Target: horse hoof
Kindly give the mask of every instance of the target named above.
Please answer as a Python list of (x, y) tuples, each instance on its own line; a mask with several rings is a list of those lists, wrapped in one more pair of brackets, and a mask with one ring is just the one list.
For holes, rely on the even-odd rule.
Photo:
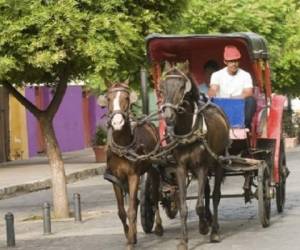
[(133, 250), (134, 248), (132, 244), (127, 244), (126, 250)]
[(158, 225), (156, 226), (154, 231), (155, 235), (160, 236), (162, 236), (164, 232), (164, 230), (162, 226), (160, 225)]
[(207, 223), (205, 222), (199, 222), (199, 233), (203, 235), (207, 235), (209, 231), (209, 228)]
[(177, 246), (177, 250), (188, 250), (187, 243), (183, 242), (180, 242)]
[(210, 237), (210, 242), (213, 243), (219, 243), (221, 240), (220, 235), (217, 233), (212, 233)]

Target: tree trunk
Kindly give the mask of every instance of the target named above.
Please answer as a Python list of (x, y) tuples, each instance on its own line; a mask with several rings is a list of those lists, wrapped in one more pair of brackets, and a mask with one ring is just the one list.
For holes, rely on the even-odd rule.
[(49, 161), (50, 167), (51, 167), (52, 179), (53, 204), (54, 210), (54, 216), (57, 218), (65, 218), (69, 217), (69, 210), (67, 190), (66, 185), (67, 183), (65, 174), (64, 165), (58, 143), (55, 134), (52, 122), (52, 120), (46, 119), (41, 118), (40, 121), (42, 132), (44, 136), (45, 140), (46, 150)]
[(2, 85), (26, 108), (33, 114), (40, 123), (42, 132), (45, 139), (46, 150), (52, 174), (52, 180), (54, 215), (57, 218), (65, 218), (69, 217), (69, 211), (65, 171), (60, 149), (57, 141), (53, 126), (53, 119), (61, 103), (66, 91), (69, 74), (69, 68), (67, 67), (62, 69), (60, 74), (58, 76), (58, 80), (55, 93), (51, 101), (46, 110), (41, 110), (19, 93), (17, 89), (13, 85), (8, 82), (3, 82)]

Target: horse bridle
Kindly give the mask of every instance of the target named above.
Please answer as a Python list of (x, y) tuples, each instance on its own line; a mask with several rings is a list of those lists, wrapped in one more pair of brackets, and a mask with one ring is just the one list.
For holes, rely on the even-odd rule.
[[(111, 121), (115, 114), (121, 114), (123, 117), (125, 121), (125, 122), (129, 121), (129, 107), (126, 111), (118, 110), (112, 112), (108, 114), (107, 123), (109, 128), (110, 126), (111, 128)], [(130, 97), (130, 91), (128, 87), (124, 85), (125, 86), (116, 87), (112, 87), (108, 90), (107, 95), (110, 93), (117, 92), (126, 92)]]
[(164, 109), (168, 107), (169, 108), (173, 109), (176, 112), (185, 112), (185, 110), (182, 106), (185, 102), (187, 103), (184, 99), (186, 94), (190, 91), (192, 85), (191, 81), (186, 74), (182, 72), (182, 71), (175, 67), (175, 68), (179, 73), (181, 75), (175, 75), (173, 74), (167, 75), (173, 68), (167, 71), (163, 77), (164, 79), (165, 80), (169, 78), (181, 78), (186, 79), (185, 86), (185, 88), (187, 84), (189, 85), (189, 89), (190, 90), (186, 91), (186, 87), (184, 93), (181, 98), (181, 100), (177, 103), (179, 104), (165, 103), (160, 106), (160, 112), (164, 112)]

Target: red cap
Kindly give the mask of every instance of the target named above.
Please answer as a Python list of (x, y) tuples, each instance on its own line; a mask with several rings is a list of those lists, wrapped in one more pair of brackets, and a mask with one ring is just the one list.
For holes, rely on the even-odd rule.
[(229, 45), (224, 48), (224, 60), (228, 61), (233, 60), (237, 60), (241, 58), (241, 55), (239, 51), (235, 46)]

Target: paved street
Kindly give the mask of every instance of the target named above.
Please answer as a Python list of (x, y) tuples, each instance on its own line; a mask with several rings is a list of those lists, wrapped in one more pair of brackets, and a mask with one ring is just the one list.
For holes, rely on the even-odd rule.
[[(65, 250), (70, 249), (99, 250), (106, 249), (115, 250), (124, 249), (125, 239), (117, 213), (115, 200), (112, 191), (111, 184), (103, 180), (101, 175), (69, 185), (70, 202), (73, 193), (77, 192), (81, 194), (82, 199), (83, 223), (74, 223), (72, 219), (53, 221), (52, 226), (53, 235), (47, 236), (42, 235), (43, 226), (40, 218), (42, 211), (41, 207), (44, 201), (51, 202), (51, 194), (49, 190), (36, 192), (9, 199), (0, 200), (0, 249), (6, 249), (4, 214), (10, 210), (15, 216), (15, 224), (17, 249), (24, 250), (34, 249), (49, 250)], [(188, 201), (189, 213), (188, 221), (189, 235), (189, 249), (218, 250), (249, 250), (258, 249), (279, 250), (283, 249), (300, 250), (300, 192), (300, 171), (299, 167), (300, 159), (300, 147), (288, 153), (288, 165), (291, 172), (287, 185), (287, 199), (285, 212), (281, 215), (277, 215), (275, 199), (272, 203), (272, 210), (271, 227), (263, 229), (257, 219), (257, 201), (253, 200), (252, 204), (245, 205), (242, 198), (221, 200), (220, 210), (220, 221), (222, 240), (221, 244), (209, 244), (209, 236), (198, 235), (198, 218), (195, 213), (195, 201)], [(136, 249), (176, 249), (180, 227), (178, 218), (171, 220), (167, 218), (162, 211), (165, 234), (160, 238), (154, 235), (145, 235), (139, 225), (138, 242)], [(223, 193), (241, 192), (242, 178), (226, 178), (223, 188)], [(192, 194), (194, 185), (189, 189)]]

